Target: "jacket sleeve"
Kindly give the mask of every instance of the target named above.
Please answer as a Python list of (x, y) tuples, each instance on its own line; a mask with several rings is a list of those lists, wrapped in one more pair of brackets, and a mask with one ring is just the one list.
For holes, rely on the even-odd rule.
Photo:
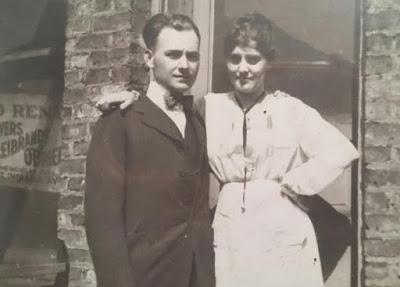
[(86, 172), (85, 217), (87, 236), (99, 287), (135, 287), (126, 239), (124, 212), (125, 190), (124, 186), (125, 176), (125, 142), (126, 138), (121, 111), (116, 111), (111, 114), (104, 116), (97, 122), (88, 152)]
[(298, 99), (294, 103), (294, 123), (300, 145), (301, 150), (307, 158), (306, 162), (287, 172), (283, 178), (282, 183), (289, 186), (292, 190), (299, 194), (308, 195), (312, 195), (321, 191), (341, 174), (345, 168), (349, 166), (352, 161), (358, 158), (358, 153), (352, 144), (342, 133), (320, 116), (316, 110), (306, 105)]

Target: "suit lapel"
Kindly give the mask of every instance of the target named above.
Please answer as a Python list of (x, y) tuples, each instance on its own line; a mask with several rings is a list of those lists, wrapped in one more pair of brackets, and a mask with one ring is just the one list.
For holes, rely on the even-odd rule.
[(141, 95), (135, 104), (135, 109), (138, 113), (142, 114), (142, 123), (148, 126), (157, 130), (166, 136), (176, 141), (182, 142), (183, 140), (182, 136), (178, 129), (170, 118), (156, 105), (148, 98), (145, 96)]
[(191, 116), (191, 120), (193, 124), (194, 129), (198, 139), (200, 151), (202, 155), (205, 150), (206, 142), (205, 128), (204, 127), (200, 121), (200, 119), (199, 118), (195, 116), (195, 112), (193, 111), (192, 111)]

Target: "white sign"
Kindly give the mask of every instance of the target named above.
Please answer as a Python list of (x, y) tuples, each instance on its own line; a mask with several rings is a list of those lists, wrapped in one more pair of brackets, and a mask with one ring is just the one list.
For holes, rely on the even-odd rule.
[(61, 122), (60, 117), (51, 110), (51, 96), (45, 95), (7, 94), (0, 94), (0, 184), (9, 186), (43, 189), (47, 190), (55, 187), (58, 175), (58, 164), (61, 158), (60, 137), (60, 132)]

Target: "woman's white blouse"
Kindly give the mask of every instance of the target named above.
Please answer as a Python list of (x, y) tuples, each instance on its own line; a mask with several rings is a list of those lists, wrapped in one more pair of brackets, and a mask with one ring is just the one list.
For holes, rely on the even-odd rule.
[(282, 92), (278, 91), (268, 95), (258, 103), (245, 115), (247, 123), (247, 147), (244, 154), (243, 149), (243, 120), (244, 114), (232, 93), (217, 94), (213, 93), (206, 95), (205, 102), (208, 153), (211, 167), (218, 178), (223, 183), (244, 181), (245, 168), (248, 181), (257, 180), (273, 180), (290, 186), (292, 190), (299, 194), (311, 195), (319, 192), (335, 179), (352, 161), (358, 157), (358, 152), (346, 137), (333, 126), (321, 117), (318, 112), (301, 101)]

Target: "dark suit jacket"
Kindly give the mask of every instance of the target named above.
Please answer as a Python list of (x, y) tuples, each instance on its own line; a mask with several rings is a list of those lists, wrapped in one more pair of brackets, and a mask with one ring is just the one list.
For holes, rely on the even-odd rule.
[[(198, 167), (188, 167), (182, 150), (183, 140), (178, 130), (168, 116), (164, 113), (145, 96), (141, 96), (137, 102), (125, 112), (116, 111), (102, 117), (96, 125), (88, 153), (87, 164), (85, 207), (87, 236), (97, 277), (99, 287), (187, 287), (194, 259), (200, 287), (214, 287), (214, 263), (211, 228), (208, 204), (208, 193), (209, 175), (204, 125), (195, 112), (186, 115), (192, 122), (200, 143)], [(193, 199), (190, 203), (181, 196), (188, 192), (193, 192)]]

